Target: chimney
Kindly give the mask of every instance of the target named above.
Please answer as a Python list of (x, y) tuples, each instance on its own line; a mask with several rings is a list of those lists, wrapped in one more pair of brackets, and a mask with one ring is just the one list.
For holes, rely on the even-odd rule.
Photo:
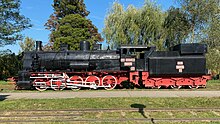
[(36, 51), (42, 51), (42, 41), (36, 41)]

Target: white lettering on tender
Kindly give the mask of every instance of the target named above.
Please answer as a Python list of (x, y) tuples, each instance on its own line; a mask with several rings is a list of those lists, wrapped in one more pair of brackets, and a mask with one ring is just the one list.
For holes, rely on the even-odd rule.
[(184, 65), (183, 61), (177, 61), (176, 69), (181, 73), (182, 73), (184, 68), (185, 68)]

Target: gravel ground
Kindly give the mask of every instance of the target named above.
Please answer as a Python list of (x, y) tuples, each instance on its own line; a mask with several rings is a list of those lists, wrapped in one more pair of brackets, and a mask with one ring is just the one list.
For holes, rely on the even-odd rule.
[(116, 97), (149, 97), (153, 98), (164, 97), (220, 97), (220, 91), (88, 91), (72, 92), (68, 92), (62, 91), (64, 92), (45, 92), (25, 93), (0, 93), (0, 99), (8, 99), (6, 100), (14, 99), (46, 99), (65, 98), (97, 98)]

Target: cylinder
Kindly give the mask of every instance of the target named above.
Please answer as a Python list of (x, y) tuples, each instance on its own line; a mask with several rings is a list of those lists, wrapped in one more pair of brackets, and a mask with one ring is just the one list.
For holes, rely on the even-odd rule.
[(81, 41), (80, 44), (80, 50), (85, 51), (89, 51), (90, 49), (90, 42), (86, 41)]
[(36, 51), (42, 51), (42, 41), (36, 41)]

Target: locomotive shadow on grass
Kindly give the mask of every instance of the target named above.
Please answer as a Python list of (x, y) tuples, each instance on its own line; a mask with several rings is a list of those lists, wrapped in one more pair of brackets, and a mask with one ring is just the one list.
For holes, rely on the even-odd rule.
[(7, 99), (7, 96), (10, 96), (8, 95), (0, 95), (0, 101), (3, 101)]

